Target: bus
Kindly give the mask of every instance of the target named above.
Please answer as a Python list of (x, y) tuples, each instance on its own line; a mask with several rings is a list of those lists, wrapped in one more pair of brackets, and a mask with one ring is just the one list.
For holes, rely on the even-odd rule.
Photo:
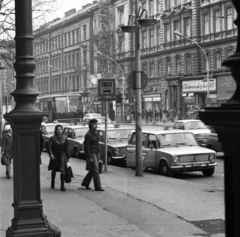
[(48, 114), (43, 120), (45, 122), (61, 123), (78, 124), (78, 123), (83, 121), (83, 107), (81, 94), (68, 94), (64, 95), (56, 95), (38, 96), (37, 100), (36, 101), (36, 105), (39, 109)]

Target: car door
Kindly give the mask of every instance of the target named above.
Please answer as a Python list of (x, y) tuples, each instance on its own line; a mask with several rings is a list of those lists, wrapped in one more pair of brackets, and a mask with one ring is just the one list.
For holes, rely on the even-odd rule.
[(148, 167), (155, 168), (155, 158), (157, 145), (156, 140), (156, 135), (154, 134), (144, 134), (145, 142), (144, 140), (143, 153), (143, 167)]

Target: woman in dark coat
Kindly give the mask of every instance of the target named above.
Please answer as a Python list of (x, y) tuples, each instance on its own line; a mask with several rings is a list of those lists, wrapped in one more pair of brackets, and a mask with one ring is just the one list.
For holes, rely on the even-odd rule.
[(65, 186), (64, 188), (65, 172), (67, 167), (67, 163), (70, 157), (69, 155), (68, 140), (66, 136), (62, 134), (62, 129), (64, 128), (60, 125), (56, 125), (55, 129), (54, 136), (50, 137), (49, 144), (49, 151), (50, 161), (49, 163), (48, 170), (52, 170), (51, 177), (52, 178), (51, 183), (51, 188), (55, 188), (55, 180), (56, 172), (60, 172), (61, 186), (61, 191), (66, 191)]
[(10, 125), (9, 124), (4, 127), (4, 133), (2, 139), (2, 146), (1, 153), (3, 157), (4, 155), (7, 161), (6, 168), (6, 175), (9, 180), (11, 176), (11, 160), (13, 157), (13, 145), (12, 130)]

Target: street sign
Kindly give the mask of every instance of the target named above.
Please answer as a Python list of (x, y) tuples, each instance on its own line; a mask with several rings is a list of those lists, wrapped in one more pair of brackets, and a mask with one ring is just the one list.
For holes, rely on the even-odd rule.
[[(135, 71), (134, 71), (130, 73), (128, 77), (128, 84), (130, 88), (134, 90), (136, 89), (135, 86)], [(141, 88), (139, 89), (145, 89), (147, 86), (148, 82), (148, 78), (146, 74), (146, 72), (145, 74), (142, 70), (141, 73)]]
[(122, 96), (122, 99), (125, 99), (126, 97), (126, 95), (124, 93)]
[(98, 82), (98, 99), (99, 101), (114, 100), (116, 99), (115, 92), (115, 79), (99, 79)]

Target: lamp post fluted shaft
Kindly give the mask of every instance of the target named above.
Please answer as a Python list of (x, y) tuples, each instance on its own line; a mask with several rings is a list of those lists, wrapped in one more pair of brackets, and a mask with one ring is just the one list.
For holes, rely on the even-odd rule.
[[(136, 158), (135, 156), (136, 164), (136, 176), (143, 176), (143, 171), (142, 166), (143, 168), (142, 151), (142, 114), (141, 93), (141, 77), (140, 56), (140, 41), (139, 43), (140, 28), (139, 21), (140, 17), (138, 13), (135, 18), (135, 25), (136, 29), (135, 34), (135, 93), (136, 117), (136, 125), (135, 123), (136, 129)], [(138, 10), (139, 8), (139, 1), (135, 0), (135, 9)]]

